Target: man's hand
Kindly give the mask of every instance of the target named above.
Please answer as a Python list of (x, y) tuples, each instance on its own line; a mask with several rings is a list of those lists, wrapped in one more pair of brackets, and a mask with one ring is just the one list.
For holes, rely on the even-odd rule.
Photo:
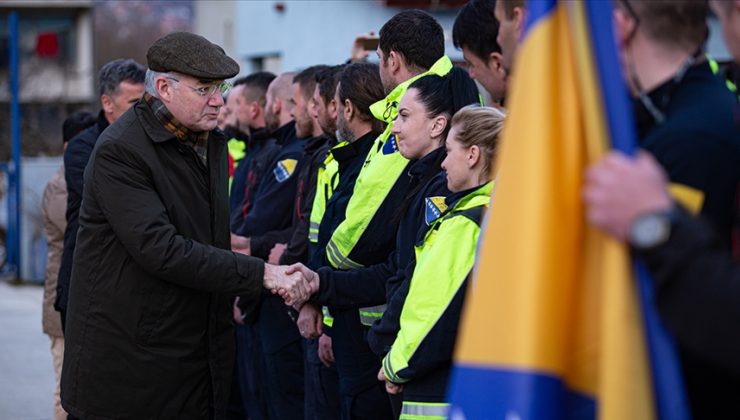
[(274, 293), (279, 293), (281, 297), (285, 300), (286, 305), (295, 306), (300, 306), (309, 299), (314, 290), (299, 270), (288, 274), (285, 266), (276, 266), (269, 264), (265, 264), (265, 271), (263, 283), (264, 287)]
[(300, 310), (297, 324), (300, 333), (304, 338), (313, 339), (318, 338), (322, 335), (323, 325), (323, 315), (320, 308), (316, 305), (307, 303)]
[(641, 150), (634, 159), (619, 152), (611, 152), (600, 162), (590, 167), (586, 172), (583, 196), (586, 206), (587, 217), (590, 223), (623, 241), (628, 237), (629, 229), (637, 217), (645, 213), (669, 210), (673, 204), (667, 188), (666, 174), (650, 154)]
[(277, 243), (271, 250), (268, 259), (268, 263), (277, 265), (287, 246), (287, 244)]
[(335, 360), (333, 353), (332, 342), (332, 338), (326, 334), (322, 334), (319, 338), (318, 347), (318, 354), (319, 358), (323, 364), (327, 367), (331, 367), (332, 364), (334, 364)]
[(401, 393), (403, 390), (403, 386), (391, 382), (385, 377), (382, 365), (379, 371), (377, 377), (379, 381), (384, 381), (385, 383), (386, 393), (394, 395)]
[(237, 235), (232, 233), (231, 236), (231, 247), (232, 251), (246, 255), (251, 255), (251, 248), (250, 244), (251, 244), (250, 238), (242, 236)]
[(238, 306), (239, 299), (238, 295), (234, 301), (233, 308), (233, 316), (234, 322), (240, 325), (245, 325), (244, 320), (245, 316), (244, 314)]
[(286, 267), (286, 274), (301, 273), (303, 277), (307, 280), (311, 287), (311, 295), (318, 292), (320, 283), (320, 278), (318, 274), (307, 267), (301, 263), (297, 263)]

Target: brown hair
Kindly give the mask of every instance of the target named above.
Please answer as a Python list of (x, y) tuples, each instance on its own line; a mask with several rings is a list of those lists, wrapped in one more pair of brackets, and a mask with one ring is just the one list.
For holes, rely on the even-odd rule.
[(464, 147), (478, 146), (481, 151), (481, 156), (484, 162), (484, 171), (489, 171), (496, 156), (500, 135), (503, 128), (506, 115), (504, 112), (496, 108), (486, 107), (482, 107), (478, 105), (468, 105), (456, 113), (452, 119), (451, 126), (457, 128), (457, 136), (455, 140), (462, 144)]
[(617, 3), (639, 20), (639, 28), (641, 27), (649, 38), (664, 45), (678, 47), (688, 50), (694, 50), (704, 43), (709, 33), (707, 23), (709, 8), (707, 0), (652, 0), (648, 1), (622, 0)]

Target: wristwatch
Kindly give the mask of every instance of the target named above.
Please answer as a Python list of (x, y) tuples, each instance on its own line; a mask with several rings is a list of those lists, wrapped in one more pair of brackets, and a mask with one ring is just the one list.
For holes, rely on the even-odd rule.
[(676, 213), (675, 208), (669, 209), (671, 210), (646, 213), (637, 217), (630, 227), (628, 239), (629, 243), (637, 250), (647, 250), (663, 244), (667, 241), (670, 236), (672, 226), (676, 218)]

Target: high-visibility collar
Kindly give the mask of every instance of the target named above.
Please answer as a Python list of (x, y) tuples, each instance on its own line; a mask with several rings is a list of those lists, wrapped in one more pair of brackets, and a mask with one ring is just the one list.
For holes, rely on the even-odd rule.
[(419, 78), (432, 74), (443, 76), (450, 72), (453, 66), (452, 62), (447, 56), (443, 56), (433, 64), (433, 66), (426, 72), (417, 75), (401, 83), (397, 86), (383, 99), (370, 106), (370, 110), (375, 117), (380, 120), (388, 123), (394, 120), (397, 114), (398, 103), (410, 85)]

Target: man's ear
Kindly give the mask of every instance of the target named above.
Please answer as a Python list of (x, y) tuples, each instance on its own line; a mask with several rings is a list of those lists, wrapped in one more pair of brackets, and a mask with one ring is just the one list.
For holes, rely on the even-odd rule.
[(160, 98), (163, 102), (167, 103), (171, 102), (173, 93), (174, 86), (175, 85), (165, 78), (158, 78), (155, 82), (155, 88)]
[(613, 10), (613, 19), (617, 41), (619, 46), (624, 46), (634, 31), (635, 21), (632, 17), (621, 8), (618, 7)]
[(388, 67), (390, 74), (396, 75), (400, 69), (402, 62), (402, 57), (398, 52), (394, 51), (390, 51), (387, 57)]
[(344, 118), (346, 121), (350, 121), (355, 114), (355, 111), (353, 103), (348, 99), (347, 98), (344, 102)]
[(107, 95), (103, 94), (105, 95), (101, 95), (100, 99), (101, 103), (101, 107), (106, 115), (112, 113), (113, 109), (113, 102), (111, 97)]
[(520, 7), (514, 7), (513, 11), (513, 15), (514, 26), (518, 35), (518, 39), (521, 39), (525, 23), (526, 23), (526, 12), (524, 8)]
[(328, 113), (330, 117), (334, 120), (336, 120), (337, 116), (337, 108), (338, 110), (337, 104), (335, 99), (332, 99), (327, 106)]
[(501, 73), (505, 76), (505, 69), (503, 63), (503, 54), (496, 52), (491, 52), (488, 58), (487, 65), (489, 69), (497, 73)]
[(258, 118), (261, 110), (257, 101), (253, 101), (248, 104), (247, 103), (248, 109), (249, 119), (253, 121)]

